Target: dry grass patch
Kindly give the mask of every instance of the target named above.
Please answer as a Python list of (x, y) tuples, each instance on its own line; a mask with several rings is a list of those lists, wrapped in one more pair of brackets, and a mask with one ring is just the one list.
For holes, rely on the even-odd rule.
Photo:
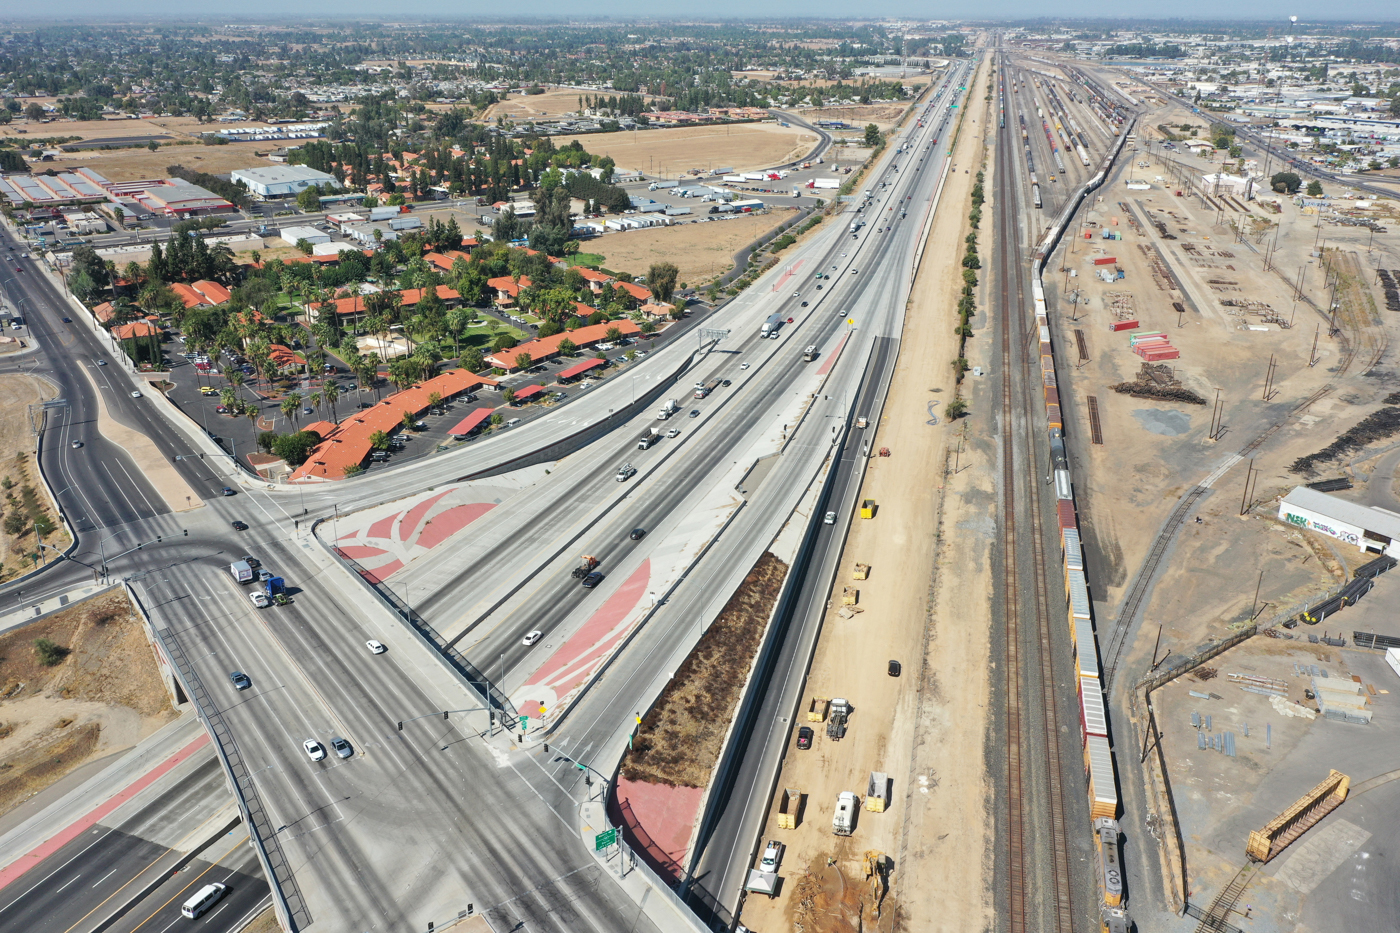
[(634, 744), (623, 760), (620, 773), (629, 780), (701, 788), (709, 782), (762, 637), (789, 567), (771, 553), (764, 554), (688, 657), (638, 729)]
[(815, 134), (796, 128), (783, 128), (774, 123), (738, 123), (555, 137), (555, 144), (561, 148), (576, 139), (590, 154), (611, 156), (619, 167), (673, 177), (692, 168), (707, 170), (720, 167), (731, 167), (740, 172), (780, 165), (804, 157), (816, 145)]
[(117, 590), (87, 601), (68, 610), (0, 635), (0, 814), (7, 811), (93, 757), (132, 745), (174, 717), (149, 641), (123, 590)]
[[(35, 518), (43, 517), (54, 529), (44, 534), (43, 544), (64, 550), (72, 540), (59, 524), (51, 502), (41, 481), (31, 453), (34, 445), (29, 418), (29, 407), (55, 396), (49, 384), (33, 377), (17, 375), (2, 375), (0, 379), (0, 515), (0, 581), (12, 579), (33, 566), (31, 555), (38, 551), (34, 525)], [(55, 552), (46, 551), (49, 560)]]
[(606, 268), (644, 275), (653, 262), (670, 261), (679, 269), (678, 281), (696, 287), (732, 269), (735, 251), (792, 218), (795, 208), (772, 209), (768, 214), (752, 214), (708, 223), (688, 224), (607, 234), (600, 239), (588, 241), (584, 248), (606, 255)]

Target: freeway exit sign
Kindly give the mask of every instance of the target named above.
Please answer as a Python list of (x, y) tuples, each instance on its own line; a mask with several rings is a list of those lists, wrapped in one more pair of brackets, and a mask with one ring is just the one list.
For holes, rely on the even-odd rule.
[(617, 829), (608, 829), (597, 834), (595, 844), (595, 851), (600, 851), (616, 843)]

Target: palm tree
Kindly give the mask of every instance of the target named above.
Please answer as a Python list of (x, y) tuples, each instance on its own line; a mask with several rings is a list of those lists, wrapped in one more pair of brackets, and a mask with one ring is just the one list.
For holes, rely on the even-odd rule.
[(327, 381), (324, 385), (322, 392), (322, 396), (330, 410), (332, 422), (337, 420), (335, 404), (340, 395), (338, 385), (334, 382)]
[(321, 392), (318, 391), (314, 391), (307, 397), (311, 407), (319, 412), (321, 407), (323, 398)]
[(300, 395), (296, 392), (291, 392), (285, 397), (281, 403), (281, 410), (287, 420), (292, 423), (295, 428), (298, 419), (296, 416), (300, 403)]

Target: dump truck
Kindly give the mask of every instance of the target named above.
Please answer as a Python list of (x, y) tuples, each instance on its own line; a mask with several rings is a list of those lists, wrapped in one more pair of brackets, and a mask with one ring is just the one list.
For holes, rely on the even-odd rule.
[(870, 564), (856, 563), (851, 577), (855, 580), (867, 580), (870, 569)]
[(832, 698), (830, 708), (830, 714), (827, 724), (827, 731), (828, 737), (834, 740), (839, 740), (844, 737), (847, 727), (847, 720), (852, 711), (851, 706), (845, 698)]
[(829, 702), (829, 698), (814, 696), (811, 701), (807, 713), (807, 720), (813, 722), (822, 722), (826, 717)]
[(653, 427), (648, 429), (642, 433), (638, 440), (637, 447), (644, 450), (648, 449), (652, 446), (663, 436), (659, 429)]
[(856, 794), (848, 791), (844, 791), (839, 794), (832, 822), (833, 833), (842, 836), (848, 836), (852, 834), (855, 824), (858, 801)]
[(245, 560), (240, 560), (230, 563), (229, 570), (234, 579), (240, 584), (254, 581), (254, 568)]
[(583, 578), (593, 571), (599, 565), (599, 560), (595, 556), (589, 555), (581, 555), (580, 562), (573, 570), (571, 575), (575, 578)]
[(888, 804), (889, 792), (889, 781), (887, 773), (871, 771), (865, 802), (865, 810), (872, 812), (884, 812)]
[(871, 499), (866, 499), (861, 502), (860, 515), (861, 519), (872, 519), (873, 517), (876, 505), (875, 500)]
[(777, 821), (778, 827), (784, 829), (796, 829), (802, 798), (802, 792), (795, 788), (785, 788), (780, 803)]

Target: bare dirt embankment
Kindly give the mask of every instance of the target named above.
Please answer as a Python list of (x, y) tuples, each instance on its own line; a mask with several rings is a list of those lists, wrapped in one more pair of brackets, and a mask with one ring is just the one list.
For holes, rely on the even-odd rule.
[(645, 274), (653, 262), (672, 261), (679, 270), (678, 281), (697, 287), (727, 272), (733, 267), (733, 256), (742, 247), (791, 219), (795, 209), (773, 209), (765, 214), (751, 214), (712, 222), (612, 233), (588, 242), (587, 250), (605, 255), (604, 264), (609, 270)]
[(135, 744), (175, 716), (141, 623), (132, 610), (124, 591), (116, 590), (0, 636), (0, 815), (90, 760)]
[[(34, 443), (29, 418), (29, 407), (54, 396), (52, 388), (34, 377), (15, 375), (0, 376), (0, 528), (0, 581), (9, 580), (34, 567), (34, 554), (42, 551), (44, 560), (51, 560), (69, 545), (71, 539), (58, 523), (51, 501), (40, 479), (32, 454)], [(46, 548), (39, 548), (41, 534)]]
[(621, 773), (627, 780), (702, 788), (709, 782), (756, 653), (789, 567), (771, 553), (764, 554), (678, 671), (657, 703), (643, 719), (632, 748), (622, 760)]
[(807, 155), (818, 141), (814, 133), (796, 128), (779, 126), (775, 123), (735, 123), (555, 137), (555, 145), (562, 147), (576, 140), (591, 154), (612, 156), (618, 167), (671, 177), (692, 169), (732, 168), (741, 172), (766, 168), (791, 162)]

